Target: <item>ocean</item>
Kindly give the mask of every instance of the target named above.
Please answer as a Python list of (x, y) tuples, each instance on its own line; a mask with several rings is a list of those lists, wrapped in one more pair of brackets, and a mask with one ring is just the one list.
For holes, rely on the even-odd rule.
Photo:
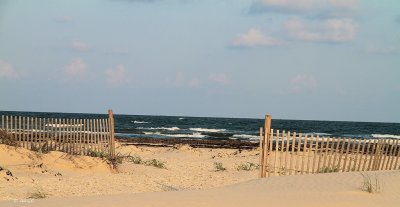
[[(126, 115), (114, 114), (116, 137), (133, 138), (176, 138), (189, 139), (236, 140), (257, 142), (259, 139), (259, 128), (264, 125), (264, 119), (236, 118), (193, 117), (177, 116), (159, 116), (137, 115)], [(359, 137), (372, 138), (388, 137), (395, 138), (400, 138), (400, 123), (359, 122), (337, 121), (297, 120), (272, 119), (272, 128), (282, 130), (306, 134), (313, 134), (322, 136), (349, 137), (355, 138)], [(46, 118), (74, 118), (76, 119), (105, 118), (109, 116), (105, 114), (64, 113), (36, 112), (24, 112), (0, 111), (0, 115), (7, 115), (31, 117)]]

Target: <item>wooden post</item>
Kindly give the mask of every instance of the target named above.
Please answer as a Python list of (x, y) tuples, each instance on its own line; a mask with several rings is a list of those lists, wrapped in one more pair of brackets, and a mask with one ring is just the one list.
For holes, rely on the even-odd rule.
[[(266, 177), (267, 175), (266, 176), (267, 165), (269, 165), (269, 154), (268, 149), (269, 139), (271, 139), (271, 114), (270, 116), (269, 114), (265, 116), (265, 125), (264, 130), (265, 128), (264, 137), (264, 143), (263, 162), (263, 177)], [(269, 177), (270, 173), (268, 173), (268, 175)], [(267, 167), (269, 168), (269, 166)], [(267, 170), (269, 171), (269, 169)]]
[(115, 145), (114, 128), (114, 119), (113, 112), (110, 108), (108, 111), (109, 118), (110, 132), (110, 152), (111, 156), (115, 155)]
[(260, 144), (259, 142), (260, 153), (259, 157), (260, 159), (259, 163), (260, 167), (259, 172), (260, 170), (259, 174), (259, 178), (262, 178), (263, 176), (264, 162), (263, 164), (264, 156), (264, 148), (263, 150), (264, 142), (263, 129), (264, 128), (260, 127)]

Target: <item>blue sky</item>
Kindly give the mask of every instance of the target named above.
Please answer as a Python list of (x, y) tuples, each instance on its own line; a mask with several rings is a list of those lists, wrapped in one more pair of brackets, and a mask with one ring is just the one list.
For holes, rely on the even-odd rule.
[(261, 118), (268, 112), (275, 118), (362, 121), (400, 122), (400, 3), (396, 0), (373, 1), (367, 0), (226, 0), (219, 1), (201, 0), (95, 0), (80, 1), (22, 0), (0, 0), (0, 110), (74, 112), (105, 113), (108, 107), (121, 114), (138, 114), (192, 116), (247, 117)]

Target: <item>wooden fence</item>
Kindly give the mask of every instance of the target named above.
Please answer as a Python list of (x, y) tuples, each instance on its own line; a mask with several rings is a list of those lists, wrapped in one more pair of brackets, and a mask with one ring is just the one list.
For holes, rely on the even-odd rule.
[(260, 128), (260, 177), (288, 175), (308, 174), (338, 172), (390, 170), (399, 169), (399, 162), (400, 148), (399, 139), (382, 138), (378, 139), (329, 137), (291, 132), (271, 129), (271, 116), (267, 114), (264, 128)]
[(0, 143), (12, 143), (17, 146), (37, 151), (62, 151), (71, 154), (87, 155), (94, 152), (115, 155), (114, 125), (113, 110), (108, 110), (109, 117), (106, 119), (90, 119), (48, 118), (27, 117), (15, 116), (1, 116), (1, 130), (6, 133), (7, 136), (0, 137)]

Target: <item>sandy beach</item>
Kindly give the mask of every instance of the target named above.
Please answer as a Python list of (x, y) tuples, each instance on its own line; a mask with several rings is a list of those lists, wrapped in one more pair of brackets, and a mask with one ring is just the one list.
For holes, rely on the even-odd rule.
[[(116, 151), (123, 155), (130, 155), (141, 160), (141, 164), (135, 164), (132, 159), (126, 159), (116, 169), (112, 169), (106, 160), (96, 157), (69, 155), (62, 152), (53, 152), (42, 154), (21, 148), (16, 148), (0, 144), (0, 165), (3, 169), (0, 173), (0, 206), (71, 206), (129, 206), (133, 205), (150, 206), (226, 206), (261, 205), (265, 203), (269, 205), (300, 206), (396, 206), (400, 201), (400, 171), (392, 171), (370, 172), (371, 177), (377, 175), (382, 187), (381, 192), (371, 194), (361, 190), (363, 178), (360, 172), (274, 177), (263, 179), (258, 179), (258, 171), (255, 166), (259, 158), (257, 149), (249, 150), (196, 148), (185, 145), (178, 145), (171, 147), (121, 146), (117, 144)], [(161, 164), (158, 168), (148, 163), (155, 159)], [(222, 163), (220, 170), (215, 167), (215, 162)], [(44, 195), (42, 199), (32, 199), (39, 194)], [(251, 169), (244, 170), (244, 166), (251, 166)], [(242, 165), (242, 170), (237, 168)]]

